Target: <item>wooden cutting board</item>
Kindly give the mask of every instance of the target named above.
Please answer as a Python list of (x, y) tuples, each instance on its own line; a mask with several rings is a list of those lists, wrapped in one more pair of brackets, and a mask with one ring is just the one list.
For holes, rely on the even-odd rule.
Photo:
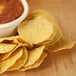
[[(38, 69), (34, 69), (29, 71), (23, 72), (14, 71), (12, 72), (8, 72), (1, 75), (0, 76), (76, 76), (76, 45), (74, 48), (70, 50), (66, 50), (56, 53), (52, 53), (48, 55), (48, 56), (43, 63)], [(36, 9), (45, 9), (54, 14), (59, 21), (60, 23), (60, 25), (62, 29), (68, 38), (73, 39), (75, 42), (76, 40), (76, 0), (28, 0), (29, 5), (30, 7), (30, 11)]]

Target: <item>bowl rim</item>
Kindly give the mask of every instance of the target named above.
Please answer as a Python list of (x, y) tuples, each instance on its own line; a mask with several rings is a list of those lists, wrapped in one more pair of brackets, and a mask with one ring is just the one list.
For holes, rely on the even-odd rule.
[(5, 28), (10, 26), (14, 26), (16, 25), (12, 25), (16, 23), (21, 23), (24, 19), (25, 17), (26, 19), (26, 15), (27, 16), (29, 11), (29, 7), (27, 1), (26, 0), (22, 0), (23, 8), (24, 6), (24, 11), (21, 16), (14, 20), (4, 24), (0, 24), (0, 29), (3, 28)]

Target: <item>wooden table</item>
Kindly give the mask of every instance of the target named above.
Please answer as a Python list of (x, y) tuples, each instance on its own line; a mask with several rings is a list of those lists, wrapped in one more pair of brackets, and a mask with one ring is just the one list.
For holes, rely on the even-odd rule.
[[(48, 55), (48, 56), (43, 63), (38, 69), (34, 69), (29, 71), (23, 72), (18, 72), (18, 71), (3, 73), (5, 74), (1, 75), (0, 76), (76, 76), (76, 45), (74, 48), (70, 50), (66, 50), (56, 53), (52, 53)], [(76, 41), (76, 0), (28, 0), (29, 5), (30, 7), (30, 11), (36, 9), (45, 9), (54, 14), (59, 21), (63, 30), (67, 37), (68, 37)]]

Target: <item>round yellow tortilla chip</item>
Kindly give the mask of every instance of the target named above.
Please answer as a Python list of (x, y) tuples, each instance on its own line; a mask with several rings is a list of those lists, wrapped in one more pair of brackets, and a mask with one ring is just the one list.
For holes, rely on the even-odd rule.
[(59, 41), (61, 39), (63, 35), (61, 30), (60, 27), (55, 27), (56, 29), (56, 31), (54, 31), (55, 36), (54, 34), (52, 38), (49, 37), (46, 41), (45, 41), (39, 44), (36, 45), (43, 45), (43, 44), (47, 46), (48, 44), (52, 45)]
[(20, 36), (22, 39), (30, 44), (37, 44), (46, 40), (51, 36), (52, 36), (54, 29), (53, 31), (53, 26), (51, 22), (46, 18), (43, 16), (38, 16), (36, 17), (32, 20), (26, 21), (21, 24), (18, 28), (18, 32)]
[[(40, 15), (45, 17), (49, 19), (48, 20), (52, 23), (54, 27), (54, 31), (53, 36), (51, 36), (48, 40), (47, 38), (46, 42), (47, 43), (43, 42), (40, 44), (44, 43), (44, 44), (48, 43), (49, 40), (49, 43), (53, 44), (59, 40), (62, 36), (63, 35), (60, 27), (58, 26), (60, 25), (56, 18), (50, 13), (47, 11), (40, 9), (36, 9), (38, 10), (35, 10), (30, 13), (29, 14), (26, 20), (31, 20), (35, 17), (39, 15), (40, 17)], [(51, 37), (52, 37), (52, 38), (51, 39)]]
[(4, 61), (6, 59), (10, 56), (12, 56), (10, 55), (20, 47), (25, 46), (27, 46), (19, 43), (14, 49), (7, 53), (3, 54), (0, 55), (0, 61)]
[(38, 68), (47, 56), (47, 53), (43, 52), (43, 53), (39, 59), (34, 63), (33, 64), (26, 67), (24, 67), (18, 70), (20, 71), (24, 71), (29, 70), (34, 68)]
[(58, 21), (53, 14), (45, 10), (41, 9), (36, 9), (38, 10), (35, 10), (29, 13), (28, 18), (27, 16), (26, 21), (31, 20), (37, 16), (43, 16), (49, 19), (53, 25), (58, 26), (59, 26), (59, 22)]
[(32, 50), (29, 50), (28, 53), (29, 58), (27, 62), (24, 66), (25, 67), (29, 66), (36, 62), (40, 57), (42, 54), (45, 47), (44, 45), (42, 46), (41, 46)]
[[(54, 30), (52, 36), (47, 39), (46, 41), (42, 42), (39, 44), (36, 45), (40, 45), (45, 44), (45, 45), (49, 43), (53, 44), (54, 43), (60, 39), (62, 34), (62, 32), (59, 26), (59, 23), (53, 15), (48, 12), (44, 10), (38, 9), (39, 10), (35, 10), (30, 13), (26, 19), (28, 22), (28, 20), (32, 20), (34, 17), (39, 16), (43, 16), (47, 18), (48, 18), (49, 21), (53, 24)], [(57, 38), (57, 39), (56, 40), (56, 38)]]
[(9, 52), (13, 50), (17, 45), (18, 44), (10, 44), (0, 43), (0, 54), (8, 53)]
[(13, 65), (23, 54), (23, 50), (20, 48), (16, 50), (11, 56), (12, 57), (10, 57), (4, 61), (2, 62), (0, 62), (0, 73), (5, 73), (3, 72), (7, 71), (7, 69)]
[[(52, 45), (57, 42), (57, 41), (60, 40), (60, 38), (62, 37), (63, 34), (60, 27), (59, 27), (59, 23), (57, 20), (53, 15), (46, 11), (45, 10), (35, 10), (33, 11), (28, 15), (28, 17), (26, 18), (26, 21), (19, 26), (18, 31), (21, 36), (20, 36), (23, 40), (28, 42), (32, 44), (35, 44), (35, 45), (47, 45), (47, 44), (50, 44)], [(45, 17), (45, 22), (47, 21), (49, 21), (49, 23), (51, 23), (53, 25), (53, 33), (52, 34), (49, 32), (49, 34), (46, 33), (46, 35), (44, 36), (45, 32), (47, 32), (47, 30), (46, 31), (44, 31), (44, 34), (39, 36), (39, 34), (37, 34), (37, 32), (39, 33), (41, 33), (41, 31), (40, 32), (38, 31), (38, 27), (41, 27), (41, 24), (43, 25), (45, 25), (45, 23), (41, 21), (44, 20)], [(43, 40), (43, 38), (48, 35), (49, 36), (47, 39)], [(42, 38), (43, 41), (39, 42), (40, 39), (41, 39), (41, 37), (40, 36), (44, 37)], [(35, 28), (33, 26), (37, 27), (35, 25), (38, 24), (38, 27), (37, 28)], [(40, 19), (37, 19), (38, 17), (43, 17), (43, 19), (40, 18)], [(48, 29), (49, 27), (48, 28), (49, 24), (46, 24), (46, 25), (48, 25), (47, 27), (47, 29), (50, 30)], [(26, 37), (24, 37), (24, 33), (23, 32), (25, 32), (25, 35)], [(39, 22), (40, 21), (41, 23), (40, 24), (36, 22)], [(22, 28), (25, 30), (22, 32)], [(42, 26), (42, 31), (44, 30)], [(30, 34), (27, 34), (27, 33), (30, 33)], [(35, 36), (35, 33), (36, 33), (36, 36)], [(35, 40), (35, 37), (37, 37)], [(25, 28), (23, 26), (25, 26)], [(29, 31), (27, 32), (27, 30)], [(36, 31), (34, 31), (35, 29)], [(36, 42), (36, 40), (38, 41)], [(34, 43), (35, 41), (36, 43)], [(24, 25), (22, 26), (22, 25)], [(39, 29), (40, 30), (40, 28)], [(30, 30), (32, 30), (30, 31)], [(34, 33), (32, 34), (32, 33)], [(51, 34), (49, 35), (49, 34)], [(37, 20), (36, 19), (37, 19)], [(44, 23), (44, 24), (43, 23)], [(20, 26), (21, 26), (21, 27)], [(32, 28), (33, 28), (33, 29)], [(36, 30), (37, 29), (37, 30)], [(50, 29), (51, 30), (51, 29)], [(37, 31), (37, 32), (36, 31)], [(22, 34), (23, 34), (23, 35)], [(34, 37), (35, 36), (35, 37)], [(37, 36), (38, 36), (38, 37)], [(34, 38), (33, 38), (34, 37)], [(39, 38), (40, 37), (40, 38)], [(24, 39), (25, 38), (25, 39)], [(38, 38), (38, 39), (37, 39)], [(39, 39), (39, 40), (38, 40)]]
[(20, 48), (23, 49), (23, 54), (20, 59), (17, 60), (14, 65), (10, 67), (7, 71), (11, 71), (21, 69), (19, 68), (23, 67), (24, 63), (25, 65), (28, 59), (28, 52), (26, 48), (24, 47)]
[(50, 44), (46, 46), (46, 48), (45, 49), (50, 52), (56, 52), (61, 50), (70, 49), (75, 45), (75, 42), (74, 42), (70, 40), (65, 37), (62, 37), (60, 40), (53, 45), (50, 45)]
[(9, 37), (0, 38), (0, 43), (19, 43), (18, 38), (19, 38), (18, 34), (17, 36), (13, 36)]

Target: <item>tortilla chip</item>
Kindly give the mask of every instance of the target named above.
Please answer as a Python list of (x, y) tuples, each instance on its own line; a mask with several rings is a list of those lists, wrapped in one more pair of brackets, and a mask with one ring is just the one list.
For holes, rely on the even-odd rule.
[(65, 37), (62, 37), (58, 42), (51, 46), (50, 44), (46, 46), (46, 48), (45, 49), (50, 52), (56, 52), (61, 50), (70, 49), (75, 45), (75, 42), (74, 42), (70, 40)]
[(42, 46), (41, 46), (32, 50), (28, 51), (28, 54), (29, 58), (27, 62), (23, 67), (25, 67), (29, 66), (33, 64), (39, 59), (42, 54), (45, 47), (44, 45)]
[[(50, 43), (51, 45), (55, 44), (59, 39), (60, 41), (60, 37), (61, 38), (63, 34), (60, 27), (59, 28), (59, 23), (55, 17), (51, 14), (48, 12), (44, 10), (35, 10), (31, 12), (26, 19), (26, 21), (21, 24), (18, 28), (18, 33), (19, 31), (20, 36), (23, 40), (28, 42), (32, 44), (39, 45), (46, 45)], [(53, 31), (52, 34), (49, 32), (49, 34), (45, 33), (47, 32), (48, 29), (48, 31), (51, 30), (52, 31), (50, 28), (52, 27), (49, 28), (49, 23), (51, 23), (53, 27)], [(42, 26), (42, 28), (39, 33), (38, 28), (40, 29), (41, 25), (41, 24), (44, 25), (46, 24), (47, 26), (48, 24), (47, 29), (45, 27), (45, 31), (43, 28)], [(40, 33), (41, 35), (41, 31), (42, 29), (42, 33), (44, 30), (44, 33), (44, 34), (39, 36)], [(45, 18), (45, 22), (41, 22), (44, 20)], [(24, 33), (25, 31), (25, 36), (27, 37), (24, 37)], [(47, 37), (45, 40), (44, 37), (45, 37), (47, 36)], [(24, 30), (22, 33), (23, 28)], [(44, 19), (41, 18), (42, 16), (43, 18)], [(39, 21), (40, 23), (40, 24), (38, 23)], [(35, 30), (37, 31), (32, 31)], [(31, 34), (26, 34), (29, 33)], [(35, 35), (36, 32), (36, 37)], [(28, 29), (28, 33), (27, 31)], [(40, 39), (41, 41), (39, 41)], [(35, 41), (36, 43), (34, 43)], [(41, 39), (42, 37), (42, 40)], [(37, 39), (37, 42), (36, 41)]]
[(13, 36), (9, 37), (0, 38), (0, 43), (19, 43), (18, 38), (19, 38), (18, 34), (17, 36)]
[(23, 39), (19, 36), (17, 40), (20, 42), (18, 43), (21, 43), (27, 47), (32, 48), (34, 46), (29, 44), (28, 43), (23, 40), (21, 40)]
[[(50, 13), (47, 11), (40, 9), (36, 9), (38, 10), (35, 10), (30, 13), (29, 14), (27, 18), (26, 17), (27, 22), (28, 20), (32, 20), (34, 17), (39, 16), (44, 16), (45, 17), (53, 24), (54, 30), (53, 36), (52, 36), (48, 39), (47, 38), (46, 42), (49, 41), (51, 43), (52, 42), (53, 43), (59, 40), (62, 36), (63, 35), (60, 27), (59, 24), (58, 20), (54, 17), (56, 16), (54, 16)], [(45, 41), (44, 44), (46, 44)], [(42, 43), (43, 43), (43, 42), (42, 41)]]
[(0, 43), (0, 54), (8, 53), (9, 52), (13, 50), (17, 45), (18, 44), (10, 44)]
[(27, 16), (26, 21), (31, 20), (37, 16), (43, 16), (47, 18), (48, 18), (48, 21), (49, 19), (51, 23), (56, 26), (59, 26), (59, 22), (58, 21), (52, 13), (42, 9), (39, 9), (35, 10), (29, 13), (28, 18)]
[[(54, 29), (53, 31), (53, 26), (51, 22), (46, 18), (43, 16), (38, 16), (36, 17), (32, 20), (26, 21), (21, 24), (20, 25), (18, 28), (18, 32), (20, 36), (22, 39), (30, 44), (37, 44), (46, 40), (51, 36), (52, 36), (52, 35), (54, 32), (53, 33)], [(45, 30), (46, 30), (46, 31), (45, 32)]]
[(47, 53), (43, 52), (43, 53), (39, 59), (34, 63), (33, 64), (26, 67), (24, 67), (18, 70), (20, 71), (24, 71), (35, 68), (38, 68), (47, 56)]
[(24, 47), (22, 47), (23, 51), (23, 54), (21, 58), (17, 60), (15, 64), (8, 69), (7, 71), (11, 71), (21, 69), (19, 68), (23, 67), (24, 63), (25, 65), (28, 59), (28, 53), (26, 48)]
[(11, 57), (6, 60), (2, 62), (0, 62), (0, 73), (2, 73), (6, 71), (7, 71), (7, 69), (13, 65), (23, 54), (23, 50), (20, 48), (16, 50), (11, 56)]
[[(12, 56), (10, 55), (20, 47), (24, 46), (24, 45), (19, 43), (14, 49), (7, 53), (3, 54), (0, 55), (0, 61), (4, 61), (6, 59), (10, 56)], [(25, 46), (26, 46), (26, 45), (25, 44)]]
[(63, 35), (61, 30), (59, 26), (58, 28), (56, 25), (55, 29), (54, 34), (53, 36), (48, 38), (46, 41), (42, 42), (39, 44), (36, 45), (43, 45), (43, 44), (47, 46), (48, 44), (52, 45), (59, 41), (62, 37)]

